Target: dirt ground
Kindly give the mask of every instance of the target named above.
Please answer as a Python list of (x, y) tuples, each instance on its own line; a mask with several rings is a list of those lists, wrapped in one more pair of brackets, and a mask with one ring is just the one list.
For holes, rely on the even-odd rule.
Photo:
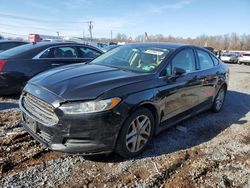
[(128, 160), (123, 160), (114, 154), (107, 156), (102, 155), (85, 157), (81, 156), (72, 156), (59, 153), (48, 150), (34, 140), (19, 124), (20, 118), (20, 114), (17, 103), (17, 99), (13, 98), (0, 98), (0, 187), (103, 187), (213, 187), (219, 187), (223, 188), (236, 187), (250, 187), (250, 81), (250, 66), (238, 65), (230, 65), (230, 82), (225, 104), (222, 111), (216, 114), (208, 111), (191, 118), (172, 128), (163, 132), (155, 138), (151, 145), (143, 154), (136, 158)]

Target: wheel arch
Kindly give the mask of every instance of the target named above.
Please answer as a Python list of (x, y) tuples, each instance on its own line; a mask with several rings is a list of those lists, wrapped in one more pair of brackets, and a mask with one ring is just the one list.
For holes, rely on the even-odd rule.
[(129, 110), (128, 117), (135, 111), (141, 108), (145, 108), (149, 110), (152, 114), (154, 119), (154, 135), (156, 134), (160, 123), (160, 115), (156, 106), (152, 102), (148, 101), (143, 101), (145, 102), (140, 103), (132, 108), (132, 109)]
[[(128, 111), (128, 115), (127, 115), (126, 119), (134, 113), (132, 112), (134, 112), (139, 109), (144, 108), (148, 109), (152, 114), (154, 119), (155, 127), (154, 126), (154, 131), (153, 135), (154, 135), (158, 132), (157, 131), (159, 125), (159, 121), (160, 122), (158, 113), (157, 109), (155, 105), (149, 102), (143, 102), (145, 103), (141, 103), (135, 106)], [(115, 143), (114, 148), (116, 148), (118, 137), (120, 136), (122, 127), (124, 126), (125, 121), (123, 122), (116, 139)]]
[(228, 87), (228, 84), (224, 82), (221, 86), (220, 88), (225, 87), (227, 92)]
[(155, 131), (156, 130), (159, 124), (159, 117), (157, 109), (152, 103), (145, 103), (140, 105), (136, 108), (138, 109), (139, 108), (145, 108), (151, 111), (152, 114), (154, 118), (155, 127)]

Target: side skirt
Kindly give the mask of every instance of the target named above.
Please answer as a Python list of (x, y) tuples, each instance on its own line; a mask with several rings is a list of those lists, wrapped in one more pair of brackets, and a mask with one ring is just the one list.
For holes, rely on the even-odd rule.
[(206, 101), (188, 110), (177, 115), (173, 117), (168, 119), (160, 124), (157, 129), (156, 131), (156, 135), (160, 133), (160, 132), (165, 130), (182, 121), (195, 115), (211, 108), (213, 103), (209, 100), (210, 101)]

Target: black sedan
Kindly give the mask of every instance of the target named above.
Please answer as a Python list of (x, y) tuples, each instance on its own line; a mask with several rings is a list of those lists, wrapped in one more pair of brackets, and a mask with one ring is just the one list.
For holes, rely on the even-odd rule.
[(211, 109), (215, 112), (219, 112), (222, 108), (228, 85), (228, 67), (209, 51), (195, 46), (164, 43), (145, 43), (127, 45), (116, 48), (100, 56), (88, 64), (78, 64), (66, 66), (42, 73), (30, 80), (24, 89), (20, 99), (20, 107), (23, 113), (23, 127), (37, 140), (53, 150), (71, 153), (93, 154), (98, 153), (106, 153), (114, 151), (124, 157), (132, 157), (143, 151), (155, 134), (189, 117), (207, 109)]
[(21, 41), (5, 40), (0, 40), (0, 53), (9, 49), (19, 46), (26, 44), (28, 44), (28, 42)]
[(19, 94), (28, 80), (39, 73), (44, 71), (50, 69), (60, 66), (65, 65), (82, 62), (90, 61), (97, 57), (103, 53), (102, 51), (92, 46), (74, 43), (57, 43), (39, 42), (39, 43), (23, 45), (0, 53), (0, 95)]

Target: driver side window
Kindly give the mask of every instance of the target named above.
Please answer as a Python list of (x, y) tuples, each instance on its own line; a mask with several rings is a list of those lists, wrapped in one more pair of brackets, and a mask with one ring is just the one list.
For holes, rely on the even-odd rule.
[(173, 75), (173, 71), (174, 67), (177, 67), (183, 69), (188, 73), (188, 72), (195, 71), (196, 69), (195, 58), (194, 53), (192, 49), (185, 49), (181, 51), (172, 59), (171, 63), (168, 64), (166, 68), (166, 72), (169, 76)]

